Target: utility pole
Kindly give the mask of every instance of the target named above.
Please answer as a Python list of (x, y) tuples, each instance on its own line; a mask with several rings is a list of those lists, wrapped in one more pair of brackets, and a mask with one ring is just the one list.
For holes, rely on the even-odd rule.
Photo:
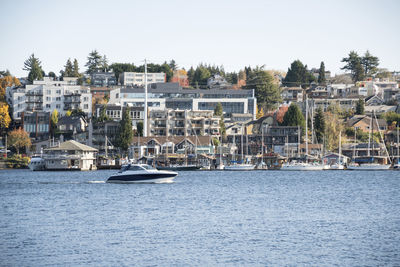
[(147, 61), (145, 58), (144, 62), (145, 66), (145, 73), (144, 77), (145, 87), (145, 91), (144, 108), (144, 115), (143, 132), (143, 136), (146, 137), (147, 137)]

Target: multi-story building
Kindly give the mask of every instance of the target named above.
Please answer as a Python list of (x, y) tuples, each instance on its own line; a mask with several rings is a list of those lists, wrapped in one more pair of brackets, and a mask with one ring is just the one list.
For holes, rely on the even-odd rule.
[(117, 85), (117, 80), (114, 73), (110, 72), (95, 72), (91, 74), (91, 84), (95, 86), (99, 86), (102, 87), (106, 86), (106, 87), (110, 86), (114, 86)]
[(165, 109), (163, 110), (151, 110), (149, 116), (149, 136), (194, 136), (192, 135), (200, 136), (219, 136), (220, 132), (220, 116), (214, 116), (214, 111), (203, 111), (181, 110)]
[(60, 115), (65, 115), (68, 110), (74, 110), (79, 109), (86, 113), (90, 118), (92, 114), (92, 97), (89, 88), (76, 85), (71, 85), (70, 81), (55, 81), (49, 77), (44, 77), (44, 80), (38, 81), (34, 81), (33, 84), (24, 87), (12, 88), (7, 88), (7, 100), (13, 111), (12, 115), (15, 120), (20, 120), (22, 112), (27, 111), (33, 112), (34, 111), (38, 111), (53, 112), (56, 108)]
[(24, 130), (28, 133), (31, 138), (42, 139), (40, 140), (45, 140), (49, 138), (50, 130), (50, 116), (51, 116), (50, 112), (37, 111), (33, 112), (28, 112), (30, 111), (24, 112), (24, 110), (21, 114), (21, 123)]
[[(143, 86), (145, 83), (145, 73), (135, 72), (124, 72), (120, 74), (119, 79), (120, 84), (126, 86)], [(166, 81), (166, 77), (165, 73), (161, 72), (162, 73), (147, 73), (147, 82), (148, 84), (155, 83), (165, 83)]]
[[(222, 104), (224, 114), (229, 117), (231, 113), (252, 114), (254, 120), (256, 116), (256, 107), (257, 103), (253, 89), (249, 90), (220, 90), (184, 89), (177, 83), (157, 83), (149, 85), (148, 94), (148, 105), (149, 109), (157, 109), (190, 110), (197, 111), (204, 110), (213, 111), (218, 103)], [(110, 98), (109, 103), (114, 105), (140, 107), (144, 107), (144, 88), (119, 88), (110, 91)]]

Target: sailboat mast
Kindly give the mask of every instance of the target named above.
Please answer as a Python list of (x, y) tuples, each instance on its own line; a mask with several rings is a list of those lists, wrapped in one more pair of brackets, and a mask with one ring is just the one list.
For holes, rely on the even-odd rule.
[(399, 155), (400, 157), (399, 148), (399, 126), (397, 126), (397, 157), (399, 162)]
[(305, 130), (305, 151), (307, 157), (308, 154), (308, 103), (307, 94), (306, 96), (306, 113)]
[(105, 135), (105, 155), (106, 159), (108, 156), (108, 152), (107, 147), (108, 146), (107, 142), (108, 144), (107, 135)]

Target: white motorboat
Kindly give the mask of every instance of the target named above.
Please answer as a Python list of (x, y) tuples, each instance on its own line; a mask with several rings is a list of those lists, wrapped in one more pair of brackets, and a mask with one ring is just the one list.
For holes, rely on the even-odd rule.
[(343, 165), (339, 163), (335, 163), (335, 164), (330, 165), (328, 169), (329, 170), (344, 170), (344, 165)]
[(119, 172), (115, 174), (108, 178), (107, 183), (171, 183), (178, 173), (170, 171), (162, 170), (158, 170), (146, 164), (128, 164), (123, 166)]
[(225, 166), (224, 165), (224, 170), (239, 171), (244, 171), (253, 170), (255, 169), (255, 165), (251, 164), (231, 164), (233, 165)]
[(30, 163), (28, 165), (29, 169), (33, 171), (42, 171), (46, 169), (45, 162), (45, 161), (42, 157), (38, 156), (32, 156)]
[(322, 170), (324, 169), (324, 165), (316, 163), (298, 162), (291, 162), (283, 164), (280, 170), (293, 171), (313, 171)]

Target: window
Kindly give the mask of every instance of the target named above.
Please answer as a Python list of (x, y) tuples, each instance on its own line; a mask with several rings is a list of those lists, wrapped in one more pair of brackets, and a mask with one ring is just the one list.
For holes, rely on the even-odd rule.
[(56, 97), (56, 101), (61, 101), (61, 97)]
[(88, 109), (88, 104), (84, 104), (84, 109)]
[(88, 101), (88, 97), (84, 97), (84, 101), (87, 102)]
[(56, 94), (61, 94), (61, 90), (56, 90)]
[(60, 103), (59, 105), (58, 103), (56, 106), (57, 109), (60, 109), (61, 107)]
[(51, 105), (50, 104), (46, 104), (46, 108), (51, 108)]

